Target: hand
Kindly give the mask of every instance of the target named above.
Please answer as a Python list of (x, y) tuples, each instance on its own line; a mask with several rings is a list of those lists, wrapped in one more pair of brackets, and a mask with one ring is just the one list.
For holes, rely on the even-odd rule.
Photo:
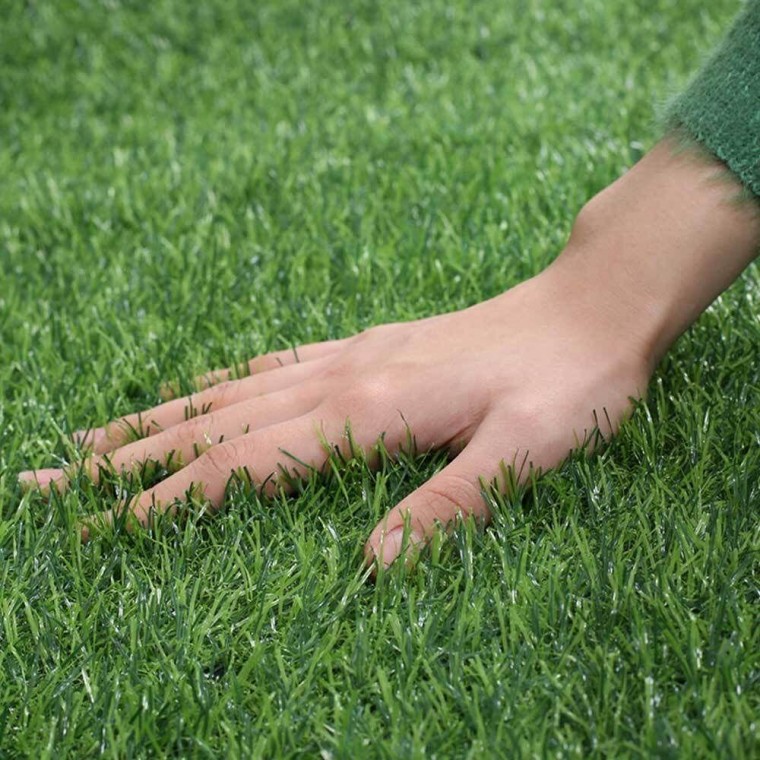
[[(171, 511), (188, 494), (201, 490), (212, 506), (221, 506), (230, 476), (242, 470), (267, 492), (325, 465), (329, 444), (349, 457), (355, 444), (372, 462), (374, 444), (381, 435), (391, 454), (404, 445), (410, 432), (421, 449), (446, 448), (454, 457), (451, 463), (393, 508), (374, 529), (366, 545), (366, 558), (388, 566), (402, 551), (426, 543), (438, 525), (449, 526), (459, 514), (489, 518), (481, 490), (482, 480), (506, 489), (505, 472), (513, 479), (558, 465), (573, 448), (613, 434), (636, 398), (643, 394), (656, 363), (670, 345), (755, 256), (760, 245), (760, 218), (756, 204), (735, 202), (741, 186), (720, 162), (684, 151), (665, 139), (630, 171), (584, 206), (565, 250), (545, 272), (496, 298), (461, 311), (412, 322), (379, 326), (352, 338), (305, 346), (295, 352), (281, 352), (251, 360), (251, 377), (230, 381), (228, 370), (210, 375), (211, 387), (78, 436), (96, 452), (86, 463), (94, 480), (109, 466), (128, 471), (149, 460), (182, 467), (132, 503), (133, 516), (146, 525), (155, 511)], [(60, 469), (20, 473), (22, 483), (65, 489), (69, 475)], [(406, 545), (402, 542), (407, 518), (411, 532)], [(145, 437), (131, 442), (134, 429)]]
[[(488, 518), (480, 478), (504, 488), (504, 465), (523, 478), (531, 467), (546, 471), (561, 462), (572, 449), (590, 440), (595, 429), (608, 438), (646, 387), (652, 367), (633, 335), (621, 328), (622, 322), (563, 282), (561, 269), (551, 269), (492, 300), (467, 309), (407, 323), (380, 325), (351, 338), (309, 345), (252, 359), (248, 378), (229, 380), (229, 371), (214, 373), (200, 384), (215, 383), (188, 397), (171, 400), (145, 412), (134, 414), (77, 436), (95, 450), (86, 465), (95, 481), (106, 466), (129, 472), (149, 460), (181, 468), (136, 498), (131, 508), (138, 521), (146, 525), (155, 511), (171, 510), (193, 489), (201, 489), (210, 504), (220, 507), (231, 475), (242, 470), (268, 493), (278, 485), (289, 487), (282, 470), (301, 478), (328, 460), (325, 442), (351, 455), (346, 429), (349, 423), (353, 440), (372, 462), (374, 445), (381, 434), (390, 453), (404, 446), (411, 432), (419, 449), (448, 449), (454, 460), (390, 511), (371, 533), (365, 549), (367, 560), (389, 565), (402, 549), (405, 519), (409, 520), (406, 549), (426, 543), (438, 525), (449, 526), (459, 514)], [(21, 473), (22, 481), (65, 489), (69, 478), (61, 469)], [(145, 436), (134, 441), (134, 430)]]

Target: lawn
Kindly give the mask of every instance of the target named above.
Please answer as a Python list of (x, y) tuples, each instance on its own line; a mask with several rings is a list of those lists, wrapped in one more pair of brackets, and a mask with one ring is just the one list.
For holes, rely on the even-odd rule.
[(413, 573), (397, 568), (372, 584), (362, 568), (362, 545), (377, 519), (445, 462), (441, 454), (405, 455), (373, 472), (358, 460), (292, 496), (266, 500), (237, 489), (223, 512), (132, 535), (112, 531), (83, 546), (75, 527), (77, 517), (107, 507), (112, 494), (81, 479), (66, 495), (22, 494), (15, 480), (20, 469), (54, 465), (70, 454), (66, 433), (156, 403), (158, 386), (278, 348), (352, 334), (370, 325), (453, 310), (492, 296), (541, 270), (559, 252), (582, 203), (636, 161), (658, 139), (657, 108), (681, 87), (739, 7), (734, 0), (443, 1), (233, 0), (130, 2), (123, 0), (4, 1), (0, 47), (0, 757), (222, 756), (355, 758), (542, 757), (749, 757), (760, 753), (760, 521), (760, 275), (754, 266), (704, 314), (663, 361), (643, 402), (612, 445), (593, 457), (575, 456), (520, 499), (494, 501), (491, 527), (463, 526), (427, 554)]

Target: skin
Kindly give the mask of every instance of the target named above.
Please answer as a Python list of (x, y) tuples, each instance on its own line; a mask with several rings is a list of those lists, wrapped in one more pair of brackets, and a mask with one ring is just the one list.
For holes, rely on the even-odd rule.
[[(250, 362), (251, 376), (235, 381), (227, 369), (197, 379), (198, 392), (75, 436), (94, 453), (84, 463), (95, 480), (104, 466), (129, 471), (147, 460), (181, 462), (182, 467), (136, 499), (130, 507), (139, 524), (148, 524), (155, 513), (170, 510), (190, 492), (201, 493), (213, 507), (221, 507), (230, 476), (242, 470), (266, 491), (289, 483), (279, 475), (284, 469), (297, 478), (325, 465), (328, 443), (348, 456), (359, 447), (372, 464), (379, 436), (390, 453), (406, 446), (411, 432), (419, 449), (447, 449), (452, 461), (388, 512), (370, 535), (364, 550), (368, 564), (387, 566), (401, 554), (411, 558), (440, 526), (450, 526), (461, 515), (490, 518), (481, 488), (485, 481), (502, 490), (561, 463), (579, 445), (593, 446), (613, 435), (645, 391), (656, 365), (669, 346), (754, 258), (760, 245), (760, 215), (755, 202), (735, 202), (741, 187), (721, 164), (663, 141), (621, 178), (586, 204), (579, 214), (565, 249), (544, 272), (495, 298), (463, 310), (416, 321), (375, 327), (355, 336), (255, 358)], [(22, 483), (44, 489), (68, 487), (67, 471), (39, 470), (20, 473)], [(91, 526), (84, 525), (83, 539), (89, 538)], [(134, 428), (145, 437), (132, 441)]]

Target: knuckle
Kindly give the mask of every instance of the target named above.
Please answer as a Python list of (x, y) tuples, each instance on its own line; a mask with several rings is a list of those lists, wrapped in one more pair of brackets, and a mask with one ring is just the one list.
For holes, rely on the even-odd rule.
[(252, 359), (248, 362), (248, 367), (251, 374), (254, 374), (280, 368), (293, 363), (297, 361), (297, 349), (287, 349), (273, 352), (256, 357)]
[(362, 374), (352, 381), (348, 381), (343, 388), (332, 400), (333, 407), (338, 411), (350, 413), (360, 413), (379, 406), (386, 406), (394, 386), (392, 375), (388, 370), (382, 369), (369, 374)]
[(518, 401), (509, 404), (504, 416), (504, 429), (509, 435), (511, 441), (520, 446), (536, 440), (543, 440), (553, 435), (554, 422), (551, 410), (544, 404), (538, 404), (533, 401), (527, 400), (522, 402)]
[(141, 417), (136, 414), (109, 421), (105, 427), (105, 431), (107, 439), (112, 442), (120, 442), (128, 440), (132, 437), (141, 437), (143, 424)]
[(210, 415), (205, 415), (190, 418), (163, 433), (168, 442), (177, 442), (198, 440), (207, 436), (211, 426)]
[(215, 408), (226, 406), (235, 401), (237, 394), (237, 381), (233, 380), (227, 380), (216, 385), (200, 393), (195, 396), (191, 397), (189, 407), (190, 416), (194, 417), (205, 414)]
[(450, 521), (457, 513), (469, 514), (477, 510), (480, 499), (480, 490), (478, 484), (460, 476), (447, 474), (431, 481), (426, 489), (430, 498), (432, 515), (443, 521)]
[(317, 374), (317, 378), (330, 387), (343, 386), (350, 377), (353, 371), (351, 359), (347, 361), (336, 358), (325, 365)]
[(377, 339), (382, 339), (394, 334), (398, 331), (399, 323), (393, 322), (370, 326), (358, 334), (354, 339), (358, 342), (364, 342)]
[(225, 443), (214, 446), (204, 453), (198, 461), (199, 467), (205, 475), (213, 477), (221, 476), (226, 479), (230, 477), (235, 469), (239, 466), (239, 459), (237, 447), (234, 441)]
[(379, 326), (371, 326), (373, 327), (366, 328), (354, 336), (354, 344), (360, 344), (365, 343), (373, 338), (373, 336), (377, 336), (378, 332)]

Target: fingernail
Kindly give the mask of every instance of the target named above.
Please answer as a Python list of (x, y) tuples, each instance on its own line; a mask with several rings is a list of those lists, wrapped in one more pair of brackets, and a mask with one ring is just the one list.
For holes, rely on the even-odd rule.
[(17, 480), (18, 484), (25, 492), (37, 487), (37, 481), (34, 474), (34, 471), (23, 471), (18, 473)]
[(71, 435), (72, 440), (78, 445), (82, 445), (85, 441), (86, 438), (89, 433), (88, 429), (80, 430), (74, 431)]
[(107, 526), (112, 524), (113, 520), (111, 512), (105, 512), (95, 515), (91, 515), (79, 523), (80, 531), (80, 535), (82, 543), (86, 543), (94, 537)]
[(18, 483), (25, 492), (36, 488), (43, 489), (49, 486), (49, 484), (61, 475), (62, 471), (58, 469), (49, 468), (51, 469), (44, 469), (18, 472)]
[(405, 527), (399, 526), (384, 535), (381, 539), (378, 556), (381, 560), (384, 567), (387, 568), (397, 559), (403, 548), (408, 559), (412, 558), (417, 554), (419, 547), (424, 541), (418, 534), (413, 531), (406, 532), (406, 543), (404, 542), (405, 534)]
[(82, 447), (91, 448), (95, 448), (106, 439), (106, 434), (105, 428), (101, 427), (99, 428), (80, 430), (73, 433), (72, 438), (75, 443)]
[(159, 391), (159, 395), (162, 400), (166, 401), (174, 399), (178, 394), (178, 384), (174, 382), (166, 382), (161, 385)]

